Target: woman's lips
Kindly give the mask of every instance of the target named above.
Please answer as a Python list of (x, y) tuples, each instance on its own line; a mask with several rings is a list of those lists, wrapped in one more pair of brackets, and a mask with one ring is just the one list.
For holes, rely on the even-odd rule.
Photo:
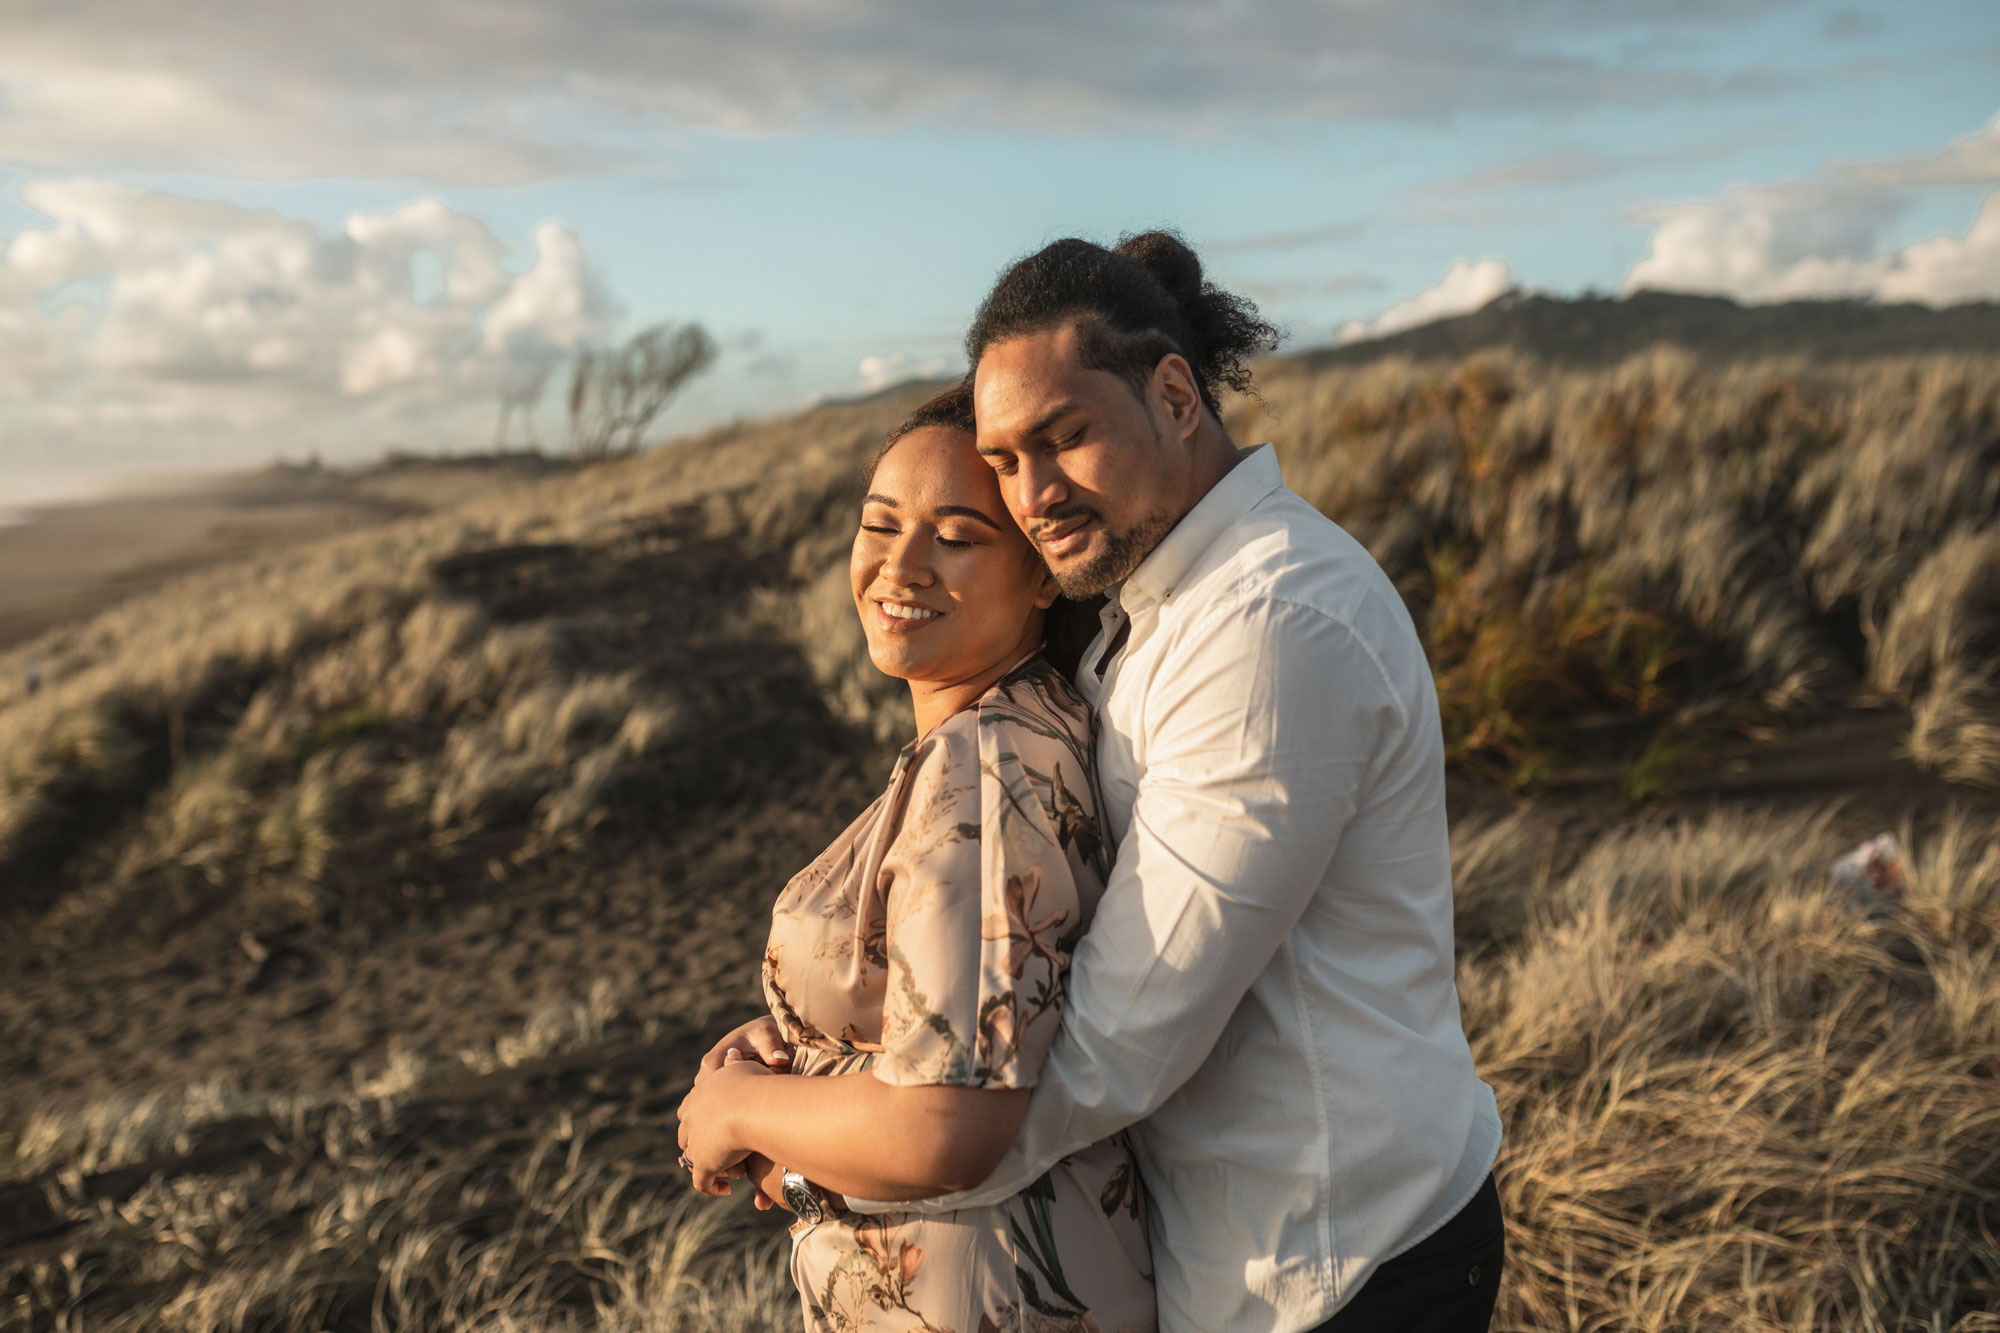
[(880, 629), (890, 634), (906, 634), (913, 633), (936, 623), (944, 617), (945, 613), (935, 608), (923, 607), (914, 604), (883, 601), (878, 599), (875, 603), (876, 610), (875, 619)]

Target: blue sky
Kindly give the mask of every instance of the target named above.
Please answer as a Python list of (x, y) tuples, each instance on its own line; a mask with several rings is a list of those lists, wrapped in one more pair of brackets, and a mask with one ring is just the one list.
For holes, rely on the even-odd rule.
[(361, 458), (392, 444), (476, 449), (490, 438), (495, 386), (573, 349), (659, 319), (699, 319), (723, 341), (718, 366), (672, 413), (670, 427), (759, 414), (956, 363), (959, 332), (998, 267), (1049, 238), (1171, 224), (1198, 245), (1216, 278), (1253, 293), (1302, 347), (1464, 306), (1508, 282), (1566, 292), (1659, 284), (1765, 299), (1835, 294), (1946, 302), (2000, 297), (2000, 207), (1985, 238), (1982, 209), (2000, 178), (2000, 4), (1961, 2), (1864, 5), (1702, 0), (1384, 0), (1034, 3), (976, 9), (892, 0), (743, 0), (730, 4), (358, 2), (332, 18), (228, 0), (194, 0), (157, 14), (87, 2), (9, 10), (0, 28), (0, 480), (144, 465), (236, 464), (304, 450)]

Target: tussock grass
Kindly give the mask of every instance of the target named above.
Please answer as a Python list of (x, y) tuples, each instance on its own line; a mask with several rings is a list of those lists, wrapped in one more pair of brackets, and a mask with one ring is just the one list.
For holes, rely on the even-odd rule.
[[(1282, 360), (1265, 368), (1262, 401), (1238, 401), (1230, 416), (1239, 439), (1275, 438), (1291, 485), (1362, 538), (1404, 589), (1431, 651), (1453, 760), (1533, 785), (1575, 751), (1579, 728), (1613, 717), (1634, 722), (1622, 757), (1636, 763), (1665, 727), (1685, 738), (1826, 706), (1891, 702), (1911, 711), (1910, 754), (1953, 781), (2000, 785), (2000, 581), (2000, 361), (1975, 357), (1886, 358), (1829, 366), (1764, 360), (1718, 367), (1665, 349), (1589, 374), (1489, 352), (1455, 365), (1394, 360), (1313, 370)], [(746, 611), (803, 653), (835, 714), (885, 740), (906, 726), (904, 705), (866, 661), (841, 572), (861, 461), (921, 388), (762, 425), (731, 427), (663, 450), (538, 483), (479, 491), (458, 507), (194, 579), (0, 656), (0, 872), (51, 903), (83, 881), (185, 906), (191, 891), (158, 878), (254, 883), (276, 911), (325, 908), (329, 854), (357, 822), (450, 846), (501, 828), (507, 856), (532, 856), (594, 828), (623, 775), (659, 761), (688, 714), (668, 683), (593, 671), (571, 651), (562, 608), (501, 620), (462, 590), (484, 562), (525, 550), (619, 564), (722, 541), (769, 565)], [(50, 685), (30, 698), (20, 683), (30, 659)]]
[[(785, 1327), (799, 1318), (784, 1263), (783, 1232), (739, 1204), (715, 1205), (573, 1122), (560, 1119), (492, 1157), (457, 1154), (444, 1163), (394, 1142), (395, 1118), (338, 1105), (301, 1125), (271, 1132), (276, 1165), (211, 1176), (155, 1177), (115, 1201), (93, 1200), (75, 1176), (59, 1186), (61, 1205), (87, 1237), (56, 1257), (7, 1266), (8, 1326), (214, 1333), (258, 1328), (444, 1330), (631, 1330), (636, 1333), (704, 1333)], [(97, 1295), (108, 1288), (122, 1294), (115, 1304)], [(147, 1294), (133, 1301), (128, 1283)]]
[[(549, 480), (482, 489), (445, 510), (194, 578), (0, 656), (0, 903), (19, 947), (59, 952), (227, 919), (216, 944), (392, 908), (433, 887), (499, 895), (522, 865), (603, 848), (673, 808), (659, 775), (724, 745), (750, 764), (760, 733), (716, 730), (743, 701), (647, 663), (632, 642), (666, 654), (706, 608), (681, 590), (727, 584), (728, 651), (792, 652), (833, 744), (880, 748), (908, 727), (906, 701), (869, 667), (849, 608), (844, 559), (863, 459), (921, 389), (709, 435)], [(1967, 811), (1901, 831), (1917, 862), (1909, 912), (1875, 921), (1830, 890), (1825, 868), (1846, 846), (1835, 812), (1642, 814), (1606, 833), (1530, 804), (1456, 834), (1465, 1015), (1509, 1126), (1499, 1174), (1513, 1228), (1504, 1328), (1971, 1330), (1999, 1303), (2000, 831)], [(1266, 370), (1263, 401), (1231, 408), (1239, 439), (1276, 438), (1290, 483), (1365, 540), (1403, 588), (1431, 653), (1454, 761), (1530, 787), (1614, 734), (1627, 798), (1661, 798), (1707, 737), (1847, 705), (1907, 709), (1909, 754), (1953, 782), (1999, 783), (2000, 362), (1966, 356), (1718, 366), (1663, 352), (1590, 374), (1505, 357)], [(605, 1072), (687, 1014), (647, 1014), (579, 977), (582, 993), (473, 1043), (422, 1049), (394, 1039), (333, 1087), (246, 1091), (224, 1081), (31, 1111), (0, 1130), (0, 1220), (39, 1217), (27, 1242), (0, 1248), (0, 1329), (780, 1329), (798, 1319), (771, 1219), (687, 1199), (671, 1161), (671, 1078), (651, 1056), (626, 1088)], [(603, 622), (589, 588), (654, 579), (667, 630)], [(581, 591), (553, 604), (520, 593), (567, 579)], [(18, 685), (30, 659), (48, 684), (31, 698)]]
[[(669, 449), (542, 482), (481, 492), (458, 508), (190, 578), (163, 592), (0, 655), (0, 878), (29, 906), (46, 905), (45, 932), (77, 940), (132, 913), (157, 926), (203, 912), (218, 896), (249, 906), (257, 929), (341, 911), (357, 894), (348, 860), (380, 861), (380, 846), (429, 847), (431, 860), (532, 858), (586, 836), (605, 816), (620, 783), (671, 755), (689, 714), (669, 681), (588, 669), (560, 625), (589, 607), (558, 607), (528, 619), (503, 618), (458, 588), (497, 554), (549, 552), (619, 564), (714, 542), (778, 553), (777, 584), (752, 612), (808, 651), (844, 712), (897, 705), (849, 641), (859, 630), (799, 616), (823, 570), (842, 567), (862, 461), (919, 391), (832, 407), (763, 429), (731, 427)], [(21, 683), (32, 660), (49, 685), (30, 697)]]
[(1678, 720), (1682, 726), (1890, 697), (1919, 714), (1910, 747), (1921, 762), (1959, 781), (2000, 785), (1990, 664), (2000, 647), (2000, 588), (1993, 573), (2000, 530), (2000, 363), (1989, 357), (1905, 357), (1827, 364), (1763, 360), (1721, 366), (1667, 348), (1594, 372), (1545, 366), (1498, 352), (1454, 364), (1393, 360), (1313, 371), (1277, 361), (1263, 375), (1264, 402), (1239, 402), (1231, 419), (1239, 439), (1275, 438), (1291, 485), (1363, 540), (1406, 592), (1431, 648), (1454, 757), (1531, 777), (1563, 747), (1565, 723), (1597, 713)]
[[(1913, 887), (1905, 914), (1875, 920), (1829, 885), (1838, 811), (1645, 819), (1574, 848), (1531, 808), (1459, 832), (1461, 992), (1481, 1071), (1497, 1088), (1508, 1135), (1498, 1171), (1511, 1234), (1501, 1329), (1975, 1330), (2000, 1298), (2000, 901), (2000, 826), (1958, 811), (1903, 837), (1913, 849)], [(337, 1090), (254, 1102), (223, 1088), (51, 1118), (17, 1146), (13, 1177), (45, 1179), (73, 1230), (54, 1253), (0, 1264), (0, 1292), (19, 1327), (150, 1329), (789, 1329), (798, 1319), (777, 1222), (687, 1195), (671, 1163), (671, 1118), (612, 1100), (579, 1114), (559, 1099), (530, 1110), (532, 1128), (485, 1128), (482, 1094), (457, 1090), (467, 1112), (443, 1113), (439, 1079), (532, 1074), (553, 1056), (587, 1069), (619, 1032), (617, 1000), (604, 987), (445, 1067), (393, 1053)], [(204, 1126), (259, 1115), (267, 1159), (161, 1176), (110, 1198), (92, 1187), (90, 1173), (201, 1143)], [(113, 1313), (94, 1292), (133, 1304)]]
[[(1460, 989), (1480, 1069), (1497, 1090), (1509, 1133), (1498, 1176), (1513, 1232), (1500, 1326), (1523, 1329), (1913, 1329), (1979, 1327), (1972, 1317), (2000, 1307), (2000, 1098), (2000, 827), (1956, 813), (1916, 844), (1915, 885), (1906, 916), (1877, 922), (1829, 888), (1830, 814), (1773, 818), (1721, 813), (1698, 820), (1648, 821), (1597, 840), (1566, 873), (1540, 876), (1513, 944), (1475, 952), (1461, 966)], [(1531, 826), (1515, 820), (1463, 836), (1461, 871), (1475, 882), (1533, 861)], [(1473, 939), (1498, 889), (1488, 880), (1464, 894)]]

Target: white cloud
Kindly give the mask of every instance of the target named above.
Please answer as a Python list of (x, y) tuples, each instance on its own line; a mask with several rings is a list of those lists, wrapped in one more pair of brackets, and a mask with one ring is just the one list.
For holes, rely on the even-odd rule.
[[(336, 231), (302, 219), (97, 179), (31, 180), (21, 197), (49, 220), (0, 240), (0, 400), (20, 398), (8, 419), (74, 440), (136, 424), (190, 428), (206, 422), (244, 428), (279, 422), (334, 433), (364, 416), (411, 421), (476, 405), (487, 411), (503, 379), (549, 364), (606, 329), (614, 313), (573, 232), (552, 221), (537, 228), (534, 261), (520, 274), (506, 268), (507, 246), (481, 222), (433, 200), (417, 200), (384, 213), (355, 213)], [(442, 276), (435, 292), (421, 290), (412, 265), (426, 255)]]
[(872, 392), (911, 380), (940, 378), (963, 366), (963, 360), (941, 355), (919, 358), (903, 352), (872, 354), (861, 358), (857, 370), (860, 388), (865, 392)]
[(1923, 158), (1876, 160), (1839, 168), (1840, 175), (1862, 183), (1891, 188), (1905, 188), (1927, 185), (1980, 184), (2000, 181), (2000, 113), (1996, 115), (1984, 128), (1957, 140), (1935, 155)]
[(1731, 76), (1699, 73), (1689, 43), (1726, 49), (1729, 34), (1782, 0), (1686, 0), (1662, 6), (1606, 5), (1589, 0), (1441, 0), (1391, 5), (1378, 0), (1262, 0), (1254, 6), (1194, 0), (1035, 0), (1013, 5), (940, 6), (921, 0), (482, 0), (349, 0), (339, 5), (272, 4), (264, 0), (186, 0), (170, 6), (135, 6), (124, 0), (68, 0), (55, 20), (43, 6), (0, 6), (0, 161), (50, 170), (145, 168), (262, 175), (367, 175), (484, 183), (525, 180), (653, 149), (684, 126), (766, 129), (809, 123), (935, 123), (940, 117), (1051, 127), (1120, 124), (1181, 133), (1254, 120), (1445, 116), (1463, 110), (1571, 108), (1717, 94)]
[(1476, 311), (1515, 286), (1509, 265), (1501, 258), (1488, 258), (1473, 263), (1461, 258), (1451, 263), (1438, 283), (1388, 308), (1372, 320), (1346, 322), (1335, 333), (1335, 342), (1341, 344), (1388, 335), (1441, 319)]
[(1965, 235), (1940, 235), (1894, 248), (1885, 241), (1910, 191), (1926, 187), (2000, 182), (2000, 116), (1934, 155), (1836, 166), (1816, 180), (1731, 188), (1717, 198), (1660, 206), (1634, 215), (1654, 228), (1647, 255), (1626, 274), (1624, 287), (1719, 293), (1752, 302), (1848, 297), (1942, 305), (2000, 297), (2000, 189), (1987, 194)]

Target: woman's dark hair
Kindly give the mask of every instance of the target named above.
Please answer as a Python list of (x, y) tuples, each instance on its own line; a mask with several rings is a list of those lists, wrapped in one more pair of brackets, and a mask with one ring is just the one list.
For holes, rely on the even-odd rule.
[(1216, 412), (1219, 385), (1244, 393), (1252, 390), (1251, 360), (1277, 346), (1278, 329), (1262, 319), (1254, 303), (1206, 280), (1197, 254), (1171, 230), (1123, 236), (1112, 250), (1078, 238), (1061, 239), (1017, 262), (1002, 275), (977, 312), (967, 337), (968, 359), (974, 368), (992, 342), (1071, 324), (1077, 326), (1079, 355), (1086, 366), (1118, 375), (1141, 391), (1164, 356), (1178, 352), (1193, 370), (1206, 406)]
[(971, 435), (976, 433), (971, 378), (969, 373), (964, 379), (917, 406), (890, 431), (866, 467), (863, 475), (870, 483), (882, 459), (895, 444), (910, 434), (925, 428), (942, 427)]
[[(1044, 654), (1066, 677), (1074, 675), (1082, 653), (1097, 632), (1101, 597), (1079, 602), (1061, 596), (1044, 614)], [(972, 435), (976, 434), (970, 373), (960, 382), (916, 407), (888, 434), (864, 473), (870, 483), (883, 457), (901, 439), (921, 429), (941, 427)]]

